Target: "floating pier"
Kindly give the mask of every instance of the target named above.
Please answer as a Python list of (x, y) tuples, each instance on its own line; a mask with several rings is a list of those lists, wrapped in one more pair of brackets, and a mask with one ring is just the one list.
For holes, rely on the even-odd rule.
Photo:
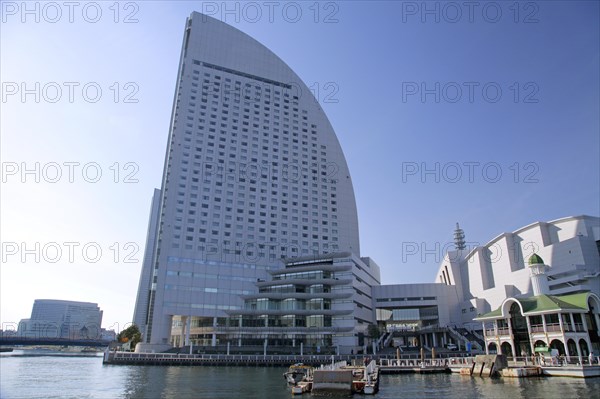
[(372, 361), (365, 365), (354, 365), (348, 366), (346, 361), (339, 362), (322, 366), (312, 372), (310, 377), (295, 385), (292, 389), (292, 394), (302, 394), (308, 392), (318, 395), (347, 395), (357, 393), (372, 395), (378, 392), (379, 388), (379, 368), (376, 362)]
[(479, 355), (474, 358), (455, 359), (451, 359), (449, 366), (452, 372), (458, 372), (462, 375), (486, 377), (497, 376), (508, 378), (521, 378), (547, 376), (558, 377), (591, 378), (596, 377), (600, 377), (600, 365), (592, 364), (576, 364), (546, 365), (524, 360), (525, 358), (515, 361), (508, 362), (505, 356), (499, 355)]
[(315, 394), (328, 394), (332, 393), (339, 394), (349, 394), (353, 392), (353, 374), (352, 370), (336, 369), (338, 370), (315, 370), (312, 386), (312, 392)]

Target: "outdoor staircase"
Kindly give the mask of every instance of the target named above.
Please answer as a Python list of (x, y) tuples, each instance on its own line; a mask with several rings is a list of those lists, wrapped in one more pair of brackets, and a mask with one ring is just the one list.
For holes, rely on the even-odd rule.
[(393, 338), (394, 338), (393, 333), (389, 332), (387, 332), (385, 338), (383, 342), (383, 347), (389, 347), (391, 342), (392, 342)]
[(484, 345), (480, 339), (465, 328), (453, 328), (449, 326), (448, 330), (450, 334), (457, 342), (461, 346), (465, 348), (467, 347), (467, 343), (470, 342), (473, 349), (480, 350), (478, 351), (483, 351)]
[(464, 337), (471, 342), (473, 346), (477, 347), (477, 349), (482, 350), (485, 348), (485, 342), (484, 337), (472, 330), (468, 330), (465, 328), (457, 328), (457, 331)]

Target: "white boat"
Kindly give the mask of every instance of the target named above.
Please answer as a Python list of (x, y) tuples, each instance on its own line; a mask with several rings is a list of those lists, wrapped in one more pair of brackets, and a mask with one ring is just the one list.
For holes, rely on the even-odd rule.
[(293, 385), (297, 385), (299, 382), (304, 381), (309, 374), (313, 367), (305, 365), (301, 363), (297, 363), (289, 367), (288, 371), (283, 374), (284, 377), (289, 384)]
[(313, 382), (307, 381), (302, 381), (296, 385), (292, 386), (291, 393), (294, 395), (299, 395), (311, 391), (312, 383)]

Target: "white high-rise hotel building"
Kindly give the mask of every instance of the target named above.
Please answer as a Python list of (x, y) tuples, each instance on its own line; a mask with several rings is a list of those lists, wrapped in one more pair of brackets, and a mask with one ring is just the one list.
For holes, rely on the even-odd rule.
[(240, 295), (257, 293), (257, 280), (267, 279), (269, 270), (282, 267), (281, 259), (342, 251), (359, 255), (359, 237), (356, 206), (352, 183), (345, 158), (335, 133), (326, 116), (306, 85), (284, 62), (263, 45), (237, 29), (194, 11), (186, 21), (161, 189), (154, 196), (145, 255), (133, 322), (141, 327), (147, 348), (168, 344), (174, 316), (192, 317), (197, 325), (216, 325), (218, 318), (228, 317), (226, 312), (243, 308), (244, 302)]

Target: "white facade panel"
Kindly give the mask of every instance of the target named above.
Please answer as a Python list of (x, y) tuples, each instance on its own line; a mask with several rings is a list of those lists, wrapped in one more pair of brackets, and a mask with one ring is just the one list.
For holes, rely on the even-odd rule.
[[(462, 323), (468, 323), (472, 318), (469, 309), (476, 307), (473, 317), (478, 313), (483, 314), (498, 308), (507, 297), (530, 296), (534, 294), (527, 265), (528, 258), (535, 253), (541, 257), (549, 267), (547, 272), (550, 294), (554, 295), (578, 292), (587, 290), (600, 294), (600, 258), (598, 238), (595, 233), (600, 223), (600, 217), (579, 216), (564, 218), (549, 222), (537, 222), (510, 233), (503, 233), (485, 245), (474, 249), (465, 256), (454, 262), (456, 251), (447, 254), (440, 266), (435, 281), (447, 284), (458, 285), (462, 283), (464, 296), (460, 306)], [(451, 275), (451, 280), (447, 282), (446, 274)]]

